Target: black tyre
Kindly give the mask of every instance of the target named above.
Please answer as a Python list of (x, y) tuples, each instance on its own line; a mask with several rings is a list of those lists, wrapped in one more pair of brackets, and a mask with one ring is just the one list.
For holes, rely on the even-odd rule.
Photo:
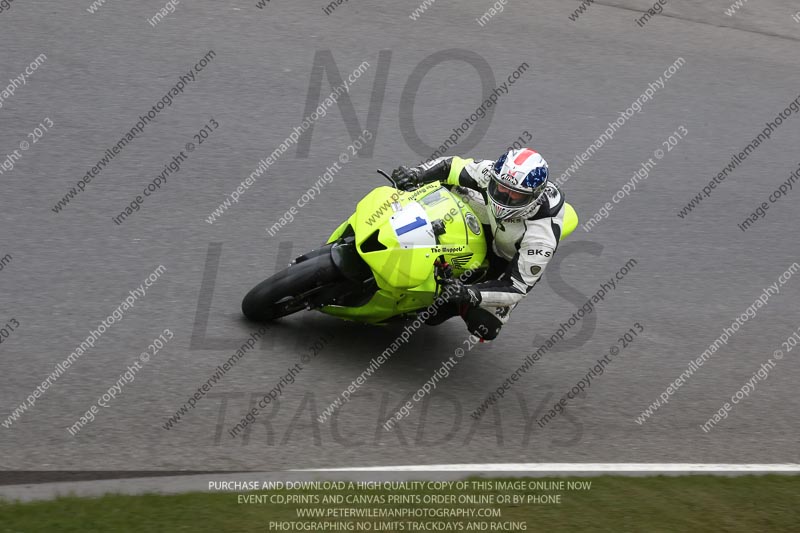
[(332, 260), (329, 248), (323, 253), (312, 253), (302, 257), (282, 271), (255, 286), (244, 298), (242, 304), (242, 311), (248, 319), (261, 322), (273, 320), (300, 311), (310, 304), (314, 296), (326, 286), (341, 280), (342, 276)]

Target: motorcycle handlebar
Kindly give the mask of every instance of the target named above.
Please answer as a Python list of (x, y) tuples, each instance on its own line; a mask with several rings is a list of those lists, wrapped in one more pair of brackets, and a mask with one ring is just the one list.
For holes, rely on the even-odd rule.
[(385, 172), (381, 169), (377, 169), (377, 172), (383, 176), (391, 182), (395, 188), (398, 188), (396, 182), (392, 179), (390, 175)]

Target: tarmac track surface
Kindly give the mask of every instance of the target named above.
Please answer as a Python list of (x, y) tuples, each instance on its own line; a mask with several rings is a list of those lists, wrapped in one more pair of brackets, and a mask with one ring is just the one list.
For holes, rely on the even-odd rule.
[[(510, 2), (482, 27), (475, 21), (494, 4), (487, 2), (438, 0), (414, 22), (409, 16), (417, 4), (347, 2), (326, 16), (323, 3), (274, 0), (261, 10), (252, 1), (225, 5), (205, 0), (181, 4), (154, 28), (147, 22), (161, 5), (108, 2), (92, 15), (85, 5), (18, 0), (0, 16), (0, 80), (17, 76), (42, 52), (48, 58), (0, 108), (0, 157), (12, 153), (45, 118), (54, 124), (0, 176), (0, 257), (12, 256), (0, 271), (0, 324), (16, 320), (20, 326), (0, 345), (2, 421), (160, 264), (167, 271), (11, 428), (0, 427), (0, 468), (8, 470), (258, 470), (411, 464), (542, 462), (676, 462), (783, 463), (798, 462), (798, 351), (791, 352), (708, 434), (699, 429), (799, 327), (800, 277), (790, 280), (642, 426), (634, 420), (800, 256), (796, 190), (779, 200), (745, 233), (736, 227), (797, 168), (800, 119), (791, 116), (688, 216), (676, 214), (800, 93), (797, 81), (799, 28), (790, 1), (760, 0), (727, 17), (728, 0), (693, 3), (675, 0), (642, 28), (635, 21), (650, 2), (594, 3), (575, 22), (569, 19), (579, 2)], [(393, 432), (381, 424), (451, 356), (467, 336), (460, 320), (421, 330), (366, 382), (331, 422), (315, 419), (403, 329), (398, 326), (366, 327), (307, 312), (281, 321), (169, 431), (162, 425), (258, 327), (243, 321), (238, 307), (245, 291), (289, 260), (321, 243), (371, 187), (383, 184), (375, 169), (417, 163), (451, 134), (490, 92), (524, 62), (530, 66), (475, 128), (486, 130), (448, 152), (493, 159), (527, 130), (556, 178), (679, 57), (683, 66), (562, 187), (586, 223), (659, 148), (666, 151), (648, 177), (589, 232), (580, 228), (565, 241), (544, 280), (520, 306), (497, 341), (473, 348)], [(370, 66), (349, 90), (354, 114), (335, 106), (316, 122), (309, 144), (289, 150), (212, 225), (205, 218), (303, 121), (309, 93), (323, 66), (345, 77), (366, 60)], [(632, 257), (637, 263), (615, 288), (477, 423), (469, 414)], [(58, 214), (51, 207), (210, 49), (216, 54), (191, 84)], [(348, 162), (323, 192), (272, 238), (265, 232), (309, 189), (365, 126), (374, 129), (374, 150)], [(76, 437), (67, 431), (167, 327), (175, 336)], [(645, 330), (558, 416), (541, 428), (536, 422), (638, 321)], [(233, 439), (227, 431), (298, 362), (305, 368), (255, 424)], [(164, 186), (119, 226), (112, 221), (190, 141), (197, 146)], [(192, 137), (213, 120), (219, 124), (201, 145)], [(426, 73), (418, 69), (437, 52), (444, 60)], [(675, 131), (689, 132), (672, 147), (662, 145)], [(331, 82), (324, 76), (320, 94), (328, 94)]]

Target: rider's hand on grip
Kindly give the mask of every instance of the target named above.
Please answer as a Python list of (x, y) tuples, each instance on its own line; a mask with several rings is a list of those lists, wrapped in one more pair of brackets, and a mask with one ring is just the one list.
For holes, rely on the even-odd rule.
[(413, 168), (409, 168), (405, 166), (400, 166), (392, 172), (392, 179), (396, 184), (398, 189), (409, 191), (419, 186), (419, 171)]
[(454, 303), (458, 305), (466, 304), (472, 307), (476, 307), (482, 302), (482, 297), (479, 290), (470, 285), (466, 285), (457, 280), (443, 280), (439, 283), (444, 287), (440, 297), (444, 302)]
[(455, 280), (452, 280), (453, 276), (453, 270), (451, 265), (438, 259), (434, 263), (434, 272), (435, 276), (440, 284), (442, 285)]

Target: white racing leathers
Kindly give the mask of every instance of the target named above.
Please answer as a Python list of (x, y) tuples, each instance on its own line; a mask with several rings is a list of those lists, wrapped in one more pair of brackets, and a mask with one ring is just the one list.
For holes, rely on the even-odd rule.
[(429, 182), (438, 174), (437, 179), (454, 186), (453, 191), (474, 209), (486, 229), (491, 231), (492, 251), (501, 258), (509, 262), (508, 268), (497, 278), (472, 285), (481, 292), (482, 300), (480, 307), (490, 312), (503, 323), (507, 322), (510, 313), (541, 278), (548, 263), (556, 251), (561, 235), (564, 213), (564, 196), (555, 184), (549, 183), (538, 205), (524, 219), (500, 221), (496, 220), (488, 208), (487, 190), (494, 161), (486, 160), (476, 161), (454, 157), (440, 159), (422, 167), (422, 180)]

